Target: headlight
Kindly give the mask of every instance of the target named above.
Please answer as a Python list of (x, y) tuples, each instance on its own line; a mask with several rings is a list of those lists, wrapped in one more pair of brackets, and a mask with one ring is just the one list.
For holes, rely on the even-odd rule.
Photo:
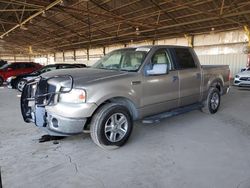
[(59, 102), (70, 103), (76, 103), (74, 104), (80, 103), (84, 103), (86, 100), (86, 94), (85, 90), (79, 89), (73, 89), (68, 93), (63, 93), (59, 95)]
[(235, 78), (239, 78), (241, 76), (237, 75), (236, 74)]

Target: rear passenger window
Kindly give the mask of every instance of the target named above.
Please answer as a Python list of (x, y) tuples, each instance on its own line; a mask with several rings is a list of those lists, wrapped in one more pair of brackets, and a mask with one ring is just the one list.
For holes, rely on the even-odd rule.
[(190, 53), (189, 49), (185, 48), (175, 48), (176, 57), (179, 65), (179, 69), (195, 68), (196, 66), (196, 65), (193, 58), (191, 53)]
[(72, 65), (61, 65), (60, 68), (61, 69), (74, 68), (76, 67)]
[(26, 68), (26, 64), (24, 63), (18, 63), (18, 68), (22, 69)]
[(50, 66), (43, 68), (41, 71), (41, 73), (43, 73), (51, 71), (56, 70), (56, 66)]
[(25, 67), (28, 68), (34, 68), (36, 66), (33, 64), (29, 63), (25, 63)]
[(18, 69), (18, 65), (16, 64), (11, 64), (7, 67), (13, 69), (14, 70)]

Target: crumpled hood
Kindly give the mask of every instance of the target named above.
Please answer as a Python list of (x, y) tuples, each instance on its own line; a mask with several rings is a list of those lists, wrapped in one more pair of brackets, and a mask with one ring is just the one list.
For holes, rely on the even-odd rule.
[[(98, 69), (92, 68), (77, 68), (73, 69), (65, 69), (52, 71), (45, 73), (41, 75), (44, 78), (48, 78), (56, 76), (60, 76), (69, 75), (73, 77), (75, 87), (76, 86), (81, 86), (84, 84), (86, 84), (101, 80), (108, 79), (115, 79), (115, 77), (119, 77), (119, 76), (128, 74), (127, 72), (123, 72), (111, 70)], [(70, 81), (68, 78), (62, 78), (60, 79), (52, 79), (55, 80), (50, 82), (60, 82), (61, 85), (68, 85)], [(57, 84), (55, 83), (52, 85)]]

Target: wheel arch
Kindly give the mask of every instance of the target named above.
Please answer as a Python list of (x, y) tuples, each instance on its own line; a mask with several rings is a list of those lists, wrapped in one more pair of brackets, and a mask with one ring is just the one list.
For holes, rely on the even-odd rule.
[(125, 97), (117, 96), (118, 97), (114, 97), (107, 99), (101, 103), (100, 104), (96, 109), (93, 114), (95, 114), (96, 111), (102, 106), (108, 103), (116, 103), (121, 105), (127, 108), (133, 120), (135, 120), (139, 118), (139, 114), (135, 104), (129, 99)]
[(209, 88), (214, 87), (218, 89), (220, 93), (221, 96), (223, 93), (223, 82), (221, 78), (215, 78), (217, 79), (210, 80), (208, 86), (207, 90), (209, 90)]

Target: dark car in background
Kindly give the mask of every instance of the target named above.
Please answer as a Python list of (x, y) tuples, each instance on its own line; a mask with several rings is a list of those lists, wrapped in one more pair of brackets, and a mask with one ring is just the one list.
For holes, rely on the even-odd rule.
[(25, 74), (33, 72), (42, 68), (42, 65), (38, 64), (39, 63), (27, 62), (14, 62), (16, 63), (6, 64), (1, 67), (0, 68), (0, 86), (3, 85), (3, 84), (9, 77), (16, 76), (23, 74)]
[(9, 77), (11, 78), (7, 79), (7, 83), (9, 88), (17, 89), (20, 91), (22, 91), (24, 86), (27, 82), (28, 81), (38, 76), (43, 73), (59, 69), (77, 68), (84, 68), (87, 66), (84, 64), (52, 64), (50, 65), (44, 66), (44, 67), (36, 71), (29, 74), (22, 74), (17, 76)]

